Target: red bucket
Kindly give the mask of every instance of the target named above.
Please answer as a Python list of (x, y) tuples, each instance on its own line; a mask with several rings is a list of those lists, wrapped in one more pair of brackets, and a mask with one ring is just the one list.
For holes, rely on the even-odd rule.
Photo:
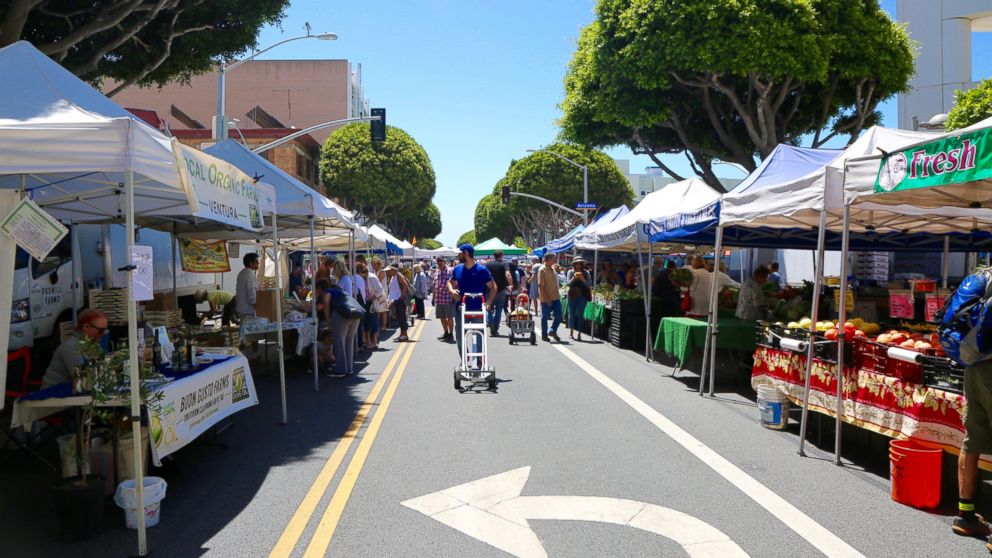
[(893, 500), (912, 507), (926, 509), (937, 507), (940, 501), (941, 483), (942, 450), (926, 447), (910, 440), (899, 440), (895, 439), (890, 441), (890, 461), (891, 495)]

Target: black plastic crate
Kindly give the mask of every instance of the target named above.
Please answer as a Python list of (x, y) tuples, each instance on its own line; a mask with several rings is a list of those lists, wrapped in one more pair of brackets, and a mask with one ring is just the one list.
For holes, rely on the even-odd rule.
[[(822, 333), (818, 333), (815, 337), (814, 352), (814, 357), (825, 362), (836, 364), (838, 352), (838, 341), (834, 340), (827, 340)], [(853, 342), (845, 342), (844, 347), (844, 365), (849, 367), (854, 365), (854, 343)]]
[(923, 385), (955, 393), (964, 393), (964, 378), (965, 368), (961, 365), (946, 357), (924, 356), (922, 360), (923, 376)]
[(758, 321), (756, 324), (756, 344), (778, 349), (781, 349), (781, 337), (807, 342), (810, 337), (810, 333), (808, 329), (802, 328), (789, 328), (765, 321)]

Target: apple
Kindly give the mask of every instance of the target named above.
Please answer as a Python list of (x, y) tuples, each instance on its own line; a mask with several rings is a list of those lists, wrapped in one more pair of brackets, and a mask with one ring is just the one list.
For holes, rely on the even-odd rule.
[(879, 343), (887, 344), (891, 343), (891, 338), (890, 334), (884, 333), (877, 336), (876, 341)]
[(916, 342), (911, 340), (906, 340), (899, 344), (899, 347), (909, 349), (913, 349), (917, 348), (915, 346)]
[(890, 343), (899, 344), (906, 342), (908, 338), (900, 333), (890, 334)]
[(826, 331), (824, 335), (827, 340), (837, 340), (838, 336), (838, 330), (835, 328), (831, 328)]
[(866, 333), (863, 331), (859, 329), (854, 332), (854, 337), (867, 337)]
[(914, 345), (915, 345), (915, 349), (919, 350), (924, 349), (931, 349), (933, 348), (931, 344), (925, 341), (916, 341)]

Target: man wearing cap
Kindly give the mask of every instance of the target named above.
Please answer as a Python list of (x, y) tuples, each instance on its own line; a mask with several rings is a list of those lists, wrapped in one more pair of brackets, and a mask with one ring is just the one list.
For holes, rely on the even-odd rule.
[(496, 293), (489, 312), (490, 328), (493, 336), (497, 336), (498, 332), (503, 310), (506, 305), (506, 294), (508, 286), (512, 283), (512, 279), (503, 259), (504, 254), (502, 250), (496, 250), (493, 254), (494, 259), (485, 265), (491, 275), (496, 287)]
[[(558, 277), (554, 267), (556, 255), (552, 253), (546, 253), (544, 257), (544, 264), (537, 273), (538, 293), (541, 305), (541, 318), (542, 340), (548, 342), (552, 338), (556, 341), (560, 342), (557, 331), (562, 321), (562, 311)], [(548, 327), (548, 320), (553, 317), (553, 321), (550, 331)]]
[[(459, 247), (459, 264), (453, 269), (451, 279), (448, 284), (449, 291), (456, 306), (455, 313), (455, 336), (460, 355), (462, 350), (462, 316), (459, 308), (464, 294), (485, 294), (485, 304), (491, 308), (496, 292), (496, 285), (491, 274), (487, 268), (476, 263), (474, 257), (474, 247), (469, 244), (464, 244)], [(483, 301), (477, 298), (465, 300), (465, 309), (471, 311), (477, 311), (482, 309)], [(473, 347), (477, 352), (480, 347)]]

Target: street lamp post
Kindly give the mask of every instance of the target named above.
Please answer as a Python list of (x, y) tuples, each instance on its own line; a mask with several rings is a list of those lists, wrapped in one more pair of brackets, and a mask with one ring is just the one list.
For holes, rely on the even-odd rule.
[(308, 34), (286, 39), (278, 42), (254, 53), (250, 56), (230, 64), (221, 63), (218, 72), (217, 105), (217, 112), (212, 123), (214, 141), (222, 141), (228, 138), (227, 120), (225, 114), (225, 80), (226, 72), (234, 69), (242, 64), (255, 58), (263, 53), (288, 42), (305, 39), (335, 40), (339, 37), (334, 33), (322, 33), (314, 35)]
[[(544, 149), (528, 149), (527, 151), (531, 153), (542, 152), (550, 154), (559, 158), (583, 170), (583, 202), (588, 205), (588, 169), (587, 165), (583, 165), (555, 152)], [(584, 209), (582, 213), (584, 226), (588, 226), (588, 209)]]

